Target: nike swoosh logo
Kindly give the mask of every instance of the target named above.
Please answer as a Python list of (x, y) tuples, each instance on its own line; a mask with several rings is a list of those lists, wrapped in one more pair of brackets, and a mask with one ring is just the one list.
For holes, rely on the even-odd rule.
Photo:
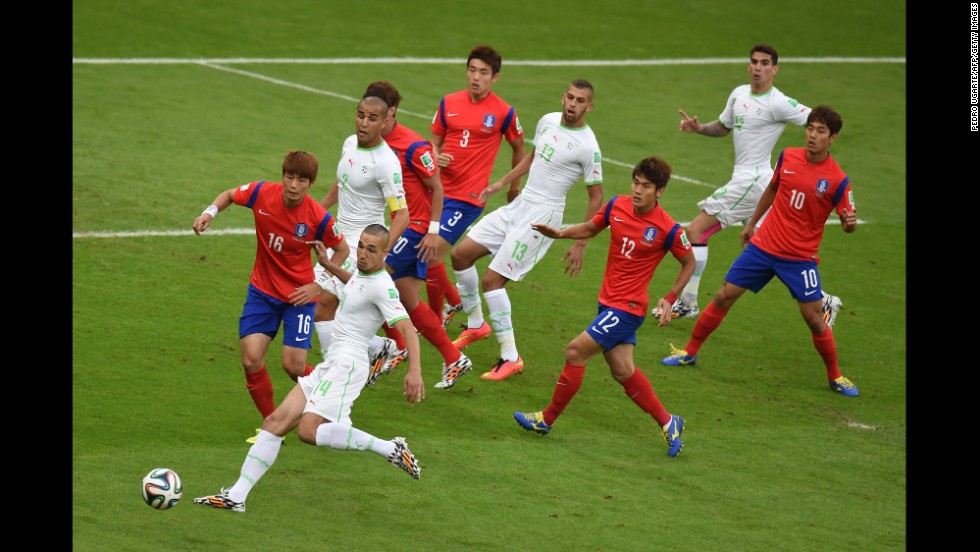
[(446, 117), (453, 117), (459, 115), (456, 113), (447, 113)]
[(618, 218), (620, 217), (614, 216), (613, 219), (614, 221), (618, 222), (622, 222), (625, 220)]
[(795, 171), (785, 170), (784, 169), (784, 173), (787, 174), (795, 174)]
[(270, 216), (270, 213), (264, 212), (260, 207), (259, 212), (259, 213), (266, 216)]
[(304, 341), (310, 338), (301, 338), (297, 337), (296, 336), (295, 341), (299, 342)]
[(804, 294), (805, 296), (809, 296), (816, 292), (816, 290), (812, 290), (808, 292), (805, 292)]

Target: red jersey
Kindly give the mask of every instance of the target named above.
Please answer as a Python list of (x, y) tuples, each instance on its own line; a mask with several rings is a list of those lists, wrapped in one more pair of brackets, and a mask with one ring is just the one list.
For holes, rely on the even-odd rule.
[(820, 162), (811, 164), (806, 157), (805, 148), (787, 148), (779, 156), (772, 180), (778, 187), (771, 209), (750, 241), (767, 253), (787, 259), (820, 261), (817, 254), (828, 217), (835, 209), (838, 214), (854, 209), (853, 193), (847, 176), (831, 156)]
[(255, 263), (250, 279), (251, 284), (264, 293), (285, 302), (290, 294), (297, 288), (314, 281), (312, 250), (307, 241), (320, 240), (329, 248), (339, 244), (343, 237), (335, 227), (335, 219), (313, 198), (306, 196), (302, 204), (293, 208), (286, 208), (283, 197), (283, 183), (256, 181), (241, 186), (234, 192), (234, 203), (252, 209), (257, 240)]
[(614, 307), (638, 316), (645, 316), (648, 311), (648, 288), (655, 270), (669, 250), (676, 259), (682, 257), (692, 250), (684, 230), (659, 204), (650, 211), (641, 215), (635, 213), (630, 195), (612, 197), (606, 205), (593, 217), (592, 222), (602, 228), (609, 227), (611, 234), (604, 277), (599, 296), (599, 302), (610, 307)]
[(432, 150), (432, 145), (416, 132), (404, 126), (400, 125), (396, 121), (390, 133), (383, 138), (401, 162), (403, 183), (409, 212), (409, 228), (424, 235), (428, 232), (429, 223), (432, 218), (431, 191), (421, 179), (438, 173), (438, 168)]
[(441, 170), (441, 178), (446, 197), (477, 205), (480, 192), (490, 184), (490, 177), (503, 137), (509, 142), (523, 137), (523, 132), (515, 109), (491, 91), (484, 99), (472, 102), (467, 89), (446, 96), (442, 99), (430, 125), (432, 134), (444, 137), (443, 152), (453, 155), (454, 159), (449, 165)]

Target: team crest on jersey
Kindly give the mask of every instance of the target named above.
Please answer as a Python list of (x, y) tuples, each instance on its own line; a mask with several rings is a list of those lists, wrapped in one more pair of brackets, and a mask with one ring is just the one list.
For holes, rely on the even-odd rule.
[(424, 167), (429, 171), (435, 171), (435, 163), (432, 156), (430, 152), (426, 151), (420, 158), (420, 160)]
[(397, 185), (402, 183), (401, 174), (400, 172), (397, 172), (393, 174), (393, 183)]
[(388, 290), (388, 294), (390, 299), (398, 299), (398, 295), (397, 290), (390, 288)]
[(817, 193), (826, 193), (829, 188), (829, 180), (822, 178), (817, 181), (816, 189)]
[(310, 230), (309, 226), (304, 223), (297, 223), (294, 232), (295, 237), (299, 238), (303, 238), (308, 235)]
[(368, 167), (366, 166), (362, 166), (361, 169), (362, 174), (367, 175), (368, 173)]
[(485, 132), (492, 132), (496, 122), (496, 117), (492, 114), (486, 114), (483, 119), (482, 126), (482, 130)]
[(658, 230), (654, 227), (650, 226), (644, 230), (643, 235), (643, 242), (648, 245), (653, 242), (658, 234)]

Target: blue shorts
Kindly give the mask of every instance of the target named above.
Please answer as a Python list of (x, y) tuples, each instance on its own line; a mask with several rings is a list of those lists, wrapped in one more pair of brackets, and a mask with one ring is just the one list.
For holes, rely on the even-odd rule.
[(406, 229), (394, 245), (385, 259), (385, 263), (393, 269), (392, 280), (396, 280), (406, 277), (414, 277), (422, 280), (426, 279), (428, 262), (421, 261), (417, 256), (420, 250), (416, 248), (425, 235), (411, 229)]
[(239, 338), (258, 333), (262, 333), (274, 339), (281, 323), (283, 328), (283, 345), (303, 349), (310, 349), (313, 326), (313, 319), (316, 302), (312, 302), (302, 306), (294, 306), (287, 302), (281, 301), (262, 292), (250, 284), (247, 296), (239, 322)]
[(636, 331), (644, 322), (646, 316), (639, 316), (599, 303), (596, 317), (585, 331), (606, 351), (620, 344), (626, 343), (636, 346)]
[(750, 242), (739, 256), (735, 259), (724, 280), (729, 283), (745, 288), (757, 293), (776, 276), (783, 282), (797, 301), (804, 303), (822, 299), (821, 282), (816, 262), (812, 260), (791, 260), (772, 255), (762, 250)]
[(472, 223), (476, 221), (484, 211), (484, 207), (477, 206), (460, 200), (445, 198), (440, 224), (440, 235), (451, 244), (455, 245)]

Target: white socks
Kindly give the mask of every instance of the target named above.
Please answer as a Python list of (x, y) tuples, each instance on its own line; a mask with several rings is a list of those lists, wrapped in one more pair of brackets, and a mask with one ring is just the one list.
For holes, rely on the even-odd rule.
[(394, 452), (395, 446), (392, 441), (379, 440), (372, 435), (346, 424), (332, 422), (319, 424), (316, 434), (316, 446), (326, 446), (334, 449), (346, 451), (372, 451), (386, 458)]
[(467, 315), (468, 319), (467, 324), (469, 328), (476, 329), (481, 327), (484, 322), (482, 307), (479, 291), (479, 276), (475, 265), (461, 271), (454, 271), (456, 279), (456, 286), (459, 292), (464, 311)]
[(512, 322), (512, 307), (506, 289), (502, 288), (484, 294), (490, 314), (490, 321), (501, 348), (501, 358), (510, 361), (516, 361), (519, 357)]
[(283, 438), (265, 430), (260, 430), (256, 438), (256, 442), (251, 446), (241, 469), (239, 479), (228, 491), (228, 495), (231, 500), (238, 502), (244, 502), (248, 494), (261, 477), (269, 470), (275, 461), (280, 450)]

